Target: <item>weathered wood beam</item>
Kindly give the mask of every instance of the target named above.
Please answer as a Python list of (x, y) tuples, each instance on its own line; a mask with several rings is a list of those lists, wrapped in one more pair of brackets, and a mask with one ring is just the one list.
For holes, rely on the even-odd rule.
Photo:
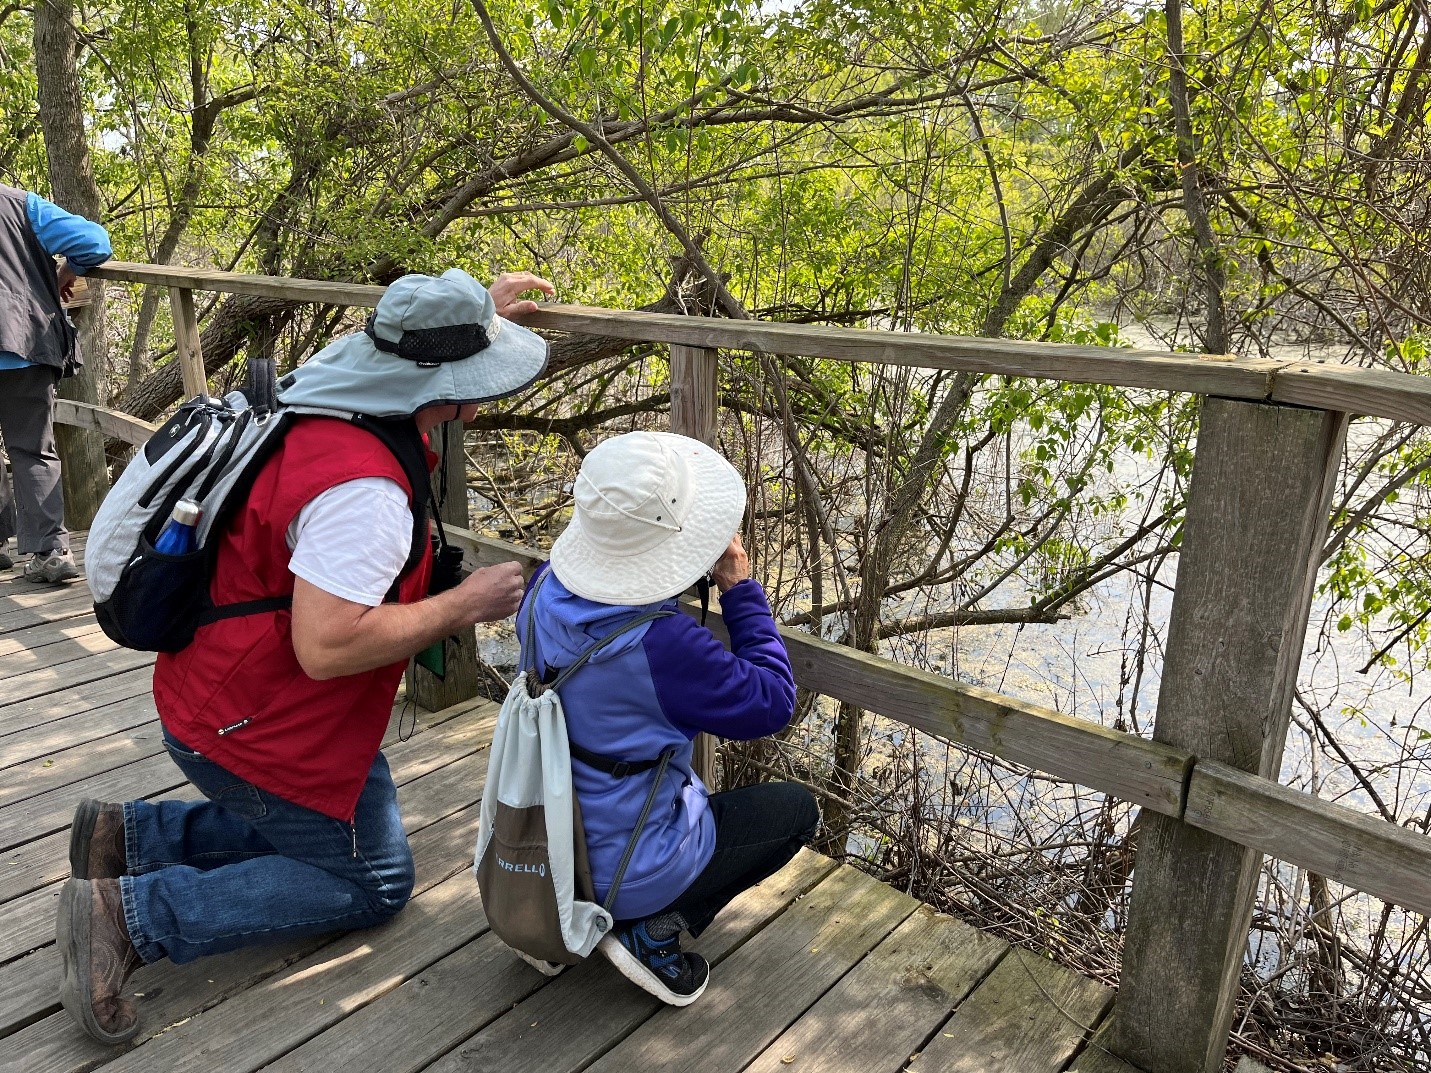
[(1198, 760), (1190, 781), (1185, 819), (1189, 824), (1320, 874), (1332, 880), (1416, 912), (1431, 915), (1431, 838), (1370, 815), (1363, 814), (1212, 760)]
[(207, 376), (203, 360), (199, 328), (192, 290), (184, 287), (170, 287), (169, 292), (173, 321), (177, 357), (180, 367), (185, 394), (190, 398), (207, 394)]
[[(1208, 398), (1203, 403), (1153, 740), (1273, 780), (1280, 765), (1319, 556), (1328, 526), (1331, 494), (1345, 436), (1345, 414)], [(1261, 864), (1261, 853), (1166, 815), (1150, 815), (1140, 834), (1119, 994), (1108, 1044), (1116, 1054), (1150, 1073), (1214, 1073), (1222, 1067)]]
[[(716, 444), (718, 427), (718, 378), (719, 352), (713, 349), (671, 345), (670, 350), (670, 373), (671, 391), (670, 424), (672, 432), (693, 438), (712, 446)], [(702, 733), (695, 739), (692, 760), (693, 769), (707, 786), (715, 789), (717, 741), (711, 735)]]
[[(727, 349), (924, 368), (945, 369), (1214, 395), (1228, 398), (1291, 404), (1431, 425), (1431, 377), (1321, 363), (1117, 348), (713, 318), (568, 305), (549, 305), (517, 319), (529, 327), (639, 342), (660, 342), (699, 349)], [(373, 307), (386, 289), (381, 286), (328, 282), (112, 261), (88, 274), (97, 278), (356, 307)]]
[(375, 306), (385, 290), (382, 286), (327, 282), (261, 275), (253, 275), (179, 266), (139, 264), (112, 260), (87, 274), (103, 279), (199, 290), (251, 295), (298, 301), (368, 307)]
[(56, 399), (54, 420), (58, 423), (101, 433), (107, 437), (120, 440), (133, 445), (143, 445), (160, 426), (122, 412), (99, 406), (67, 399)]

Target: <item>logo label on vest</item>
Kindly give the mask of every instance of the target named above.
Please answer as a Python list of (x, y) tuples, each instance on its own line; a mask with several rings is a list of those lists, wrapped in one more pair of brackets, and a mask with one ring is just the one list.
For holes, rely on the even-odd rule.
[(543, 878), (547, 875), (545, 863), (529, 864), (508, 861), (494, 854), (498, 866), (511, 873), (523, 873), (536, 875)]

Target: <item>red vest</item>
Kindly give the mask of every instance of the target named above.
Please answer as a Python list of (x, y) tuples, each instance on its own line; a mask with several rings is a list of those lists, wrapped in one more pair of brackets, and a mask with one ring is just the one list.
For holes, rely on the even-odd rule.
[[(175, 737), (232, 773), (287, 800), (343, 821), (350, 821), (387, 725), (406, 657), (375, 670), (320, 682), (308, 677), (299, 665), (291, 640), (291, 613), (286, 610), (220, 620), (201, 628), (190, 645), (176, 654), (160, 654), (155, 665), (153, 695), (163, 723)], [(373, 476), (391, 478), (413, 496), (409, 480), (391, 451), (370, 433), (339, 419), (300, 417), (258, 475), (250, 495), (221, 538), (210, 593), (216, 606), (293, 593), (286, 532), (301, 508), (324, 490), (351, 479)], [(425, 546), (422, 562), (399, 584), (399, 602), (412, 603), (426, 596), (431, 564), (431, 549)]]

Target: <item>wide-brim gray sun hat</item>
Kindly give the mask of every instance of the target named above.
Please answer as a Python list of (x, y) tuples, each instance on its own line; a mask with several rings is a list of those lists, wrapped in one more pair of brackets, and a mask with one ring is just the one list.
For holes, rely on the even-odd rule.
[(531, 385), (546, 367), (547, 343), (537, 334), (497, 315), (494, 301), (485, 287), (461, 269), (450, 269), (438, 277), (414, 274), (401, 277), (388, 287), (363, 331), (340, 337), (279, 381), (279, 401), (286, 406), (347, 411), (377, 417), (407, 417), (430, 405), (476, 403), (509, 396)]
[(719, 453), (699, 441), (670, 433), (633, 432), (603, 441), (584, 459), (575, 484), (573, 518), (551, 547), (551, 568), (564, 586), (574, 594), (599, 603), (639, 605), (658, 602), (681, 593), (710, 571), (737, 532), (745, 510), (745, 487), (741, 476)]

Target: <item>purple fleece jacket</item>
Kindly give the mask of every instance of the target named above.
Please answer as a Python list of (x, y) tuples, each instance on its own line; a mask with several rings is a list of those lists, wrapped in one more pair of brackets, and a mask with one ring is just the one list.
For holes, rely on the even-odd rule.
[[(691, 769), (692, 740), (701, 730), (733, 739), (755, 739), (785, 728), (794, 713), (795, 685), (789, 659), (760, 584), (753, 580), (742, 581), (720, 596), (721, 611), (732, 642), (728, 652), (708, 629), (677, 609), (675, 599), (641, 607), (600, 604), (569, 593), (553, 573), (536, 598), (537, 655), (547, 667), (562, 668), (628, 620), (660, 607), (677, 612), (634, 629), (597, 653), (560, 688), (570, 741), (615, 760), (652, 760), (668, 747), (676, 747), (614, 904), (614, 917), (620, 921), (640, 919), (660, 911), (683, 892), (710, 861), (715, 842), (714, 822), (707, 804), (708, 790)], [(597, 900), (603, 902), (656, 773), (654, 769), (620, 779), (573, 760), (573, 782), (582, 813)], [(517, 616), (518, 636), (524, 639), (532, 601), (526, 599)], [(524, 651), (523, 666), (533, 657)]]

